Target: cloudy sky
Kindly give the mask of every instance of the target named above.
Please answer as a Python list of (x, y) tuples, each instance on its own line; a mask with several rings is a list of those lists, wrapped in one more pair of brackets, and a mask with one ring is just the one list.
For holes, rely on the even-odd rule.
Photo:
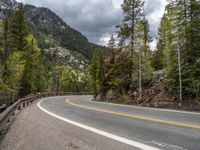
[[(16, 0), (18, 1), (34, 5), (40, 7), (45, 7), (49, 8), (62, 18), (67, 24), (76, 29), (86, 36), (92, 42), (105, 45), (108, 41), (111, 35), (116, 33), (115, 25), (119, 25), (123, 17), (121, 7), (123, 0)], [(146, 0), (145, 5), (145, 12), (150, 24), (151, 30), (150, 34), (154, 37), (156, 37), (159, 23), (164, 11), (164, 8), (166, 4), (166, 0)], [(154, 48), (156, 41), (151, 43), (151, 47)]]

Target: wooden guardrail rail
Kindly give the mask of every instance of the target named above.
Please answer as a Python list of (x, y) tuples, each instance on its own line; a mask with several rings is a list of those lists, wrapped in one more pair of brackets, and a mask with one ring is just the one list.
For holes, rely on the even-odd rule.
[(1, 113), (0, 114), (0, 132), (1, 130), (5, 124), (11, 120), (14, 115), (15, 115), (16, 111), (20, 111), (22, 108), (27, 106), (35, 101), (40, 98), (44, 97), (59, 96), (76, 95), (93, 95), (93, 93), (77, 92), (79, 93), (63, 92), (48, 92), (44, 93), (38, 93), (34, 95), (30, 95), (25, 97), (21, 99), (20, 99), (6, 109)]

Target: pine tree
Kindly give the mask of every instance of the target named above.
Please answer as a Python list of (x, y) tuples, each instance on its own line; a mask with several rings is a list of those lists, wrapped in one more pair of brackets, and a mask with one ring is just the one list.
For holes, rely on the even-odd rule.
[(36, 40), (32, 37), (34, 36), (29, 36), (27, 39), (28, 43), (26, 51), (24, 52), (22, 57), (25, 61), (25, 65), (23, 75), (21, 79), (21, 84), (20, 95), (23, 96), (28, 95), (28, 94), (37, 92), (39, 82), (37, 77), (38, 77), (37, 73), (39, 65), (39, 53), (40, 51), (38, 47), (37, 46)]
[(89, 65), (89, 70), (91, 77), (93, 85), (93, 89), (96, 95), (98, 94), (96, 93), (102, 92), (103, 88), (103, 76), (104, 72), (103, 65), (103, 56), (101, 51), (99, 50), (95, 50), (93, 54), (93, 55), (90, 66)]
[(21, 2), (18, 6), (17, 10), (12, 13), (10, 21), (10, 27), (9, 25), (10, 30), (9, 37), (9, 41), (10, 49), (13, 51), (25, 51), (27, 44), (27, 37), (29, 33), (28, 30), (28, 22), (27, 18), (25, 14), (25, 10), (23, 5)]
[(103, 55), (101, 51), (99, 51), (98, 56), (97, 69), (98, 67), (97, 74), (97, 79), (98, 91), (101, 93), (103, 90), (103, 83), (104, 73), (103, 62), (104, 64), (103, 59)]
[(138, 21), (138, 22), (136, 25), (135, 36), (136, 46), (134, 47), (136, 52), (135, 54), (135, 58), (134, 59), (138, 61), (134, 63), (136, 63), (138, 67), (137, 67), (138, 72), (134, 73), (138, 76), (137, 80), (139, 81), (139, 101), (143, 100), (142, 99), (142, 83), (144, 83), (150, 79), (153, 72), (153, 69), (151, 65), (151, 54), (150, 49), (148, 45), (148, 44), (151, 40), (150, 36), (149, 35), (149, 25), (147, 20), (143, 16), (143, 20)]
[(6, 79), (8, 76), (8, 66), (7, 62), (10, 52), (9, 53), (10, 49), (9, 51), (8, 38), (9, 26), (9, 22), (8, 19), (7, 17), (4, 21), (3, 19), (3, 45), (2, 43), (3, 47), (3, 54), (2, 61), (3, 69), (3, 73), (2, 78), (4, 83), (6, 83)]
[(119, 25), (120, 29), (126, 27), (127, 27), (129, 32), (125, 33), (127, 35), (119, 35), (123, 37), (125, 36), (127, 38), (132, 39), (130, 40), (131, 44), (131, 52), (133, 55), (134, 45), (135, 28), (135, 26), (137, 22), (140, 18), (142, 16), (143, 2), (142, 0), (124, 0), (123, 4), (122, 5), (123, 15), (124, 13), (124, 18), (121, 26), (120, 27)]
[(108, 88), (107, 85), (108, 84), (107, 81), (109, 77), (109, 70), (110, 70), (113, 63), (114, 63), (115, 53), (114, 55), (115, 40), (113, 36), (114, 35), (112, 35), (108, 43), (108, 49), (106, 55), (104, 59), (104, 66), (103, 64), (104, 68), (104, 74), (103, 83), (104, 89)]
[(3, 43), (2, 41), (3, 45), (2, 43), (3, 47), (3, 57), (2, 62), (5, 63), (8, 58), (9, 54), (8, 42), (8, 38), (9, 26), (8, 18), (7, 17), (4, 21), (3, 19)]
[(148, 55), (150, 51), (150, 49), (148, 45), (148, 43), (152, 42), (151, 41), (151, 37), (149, 35), (149, 24), (147, 19), (146, 21), (145, 14), (143, 14), (143, 20), (141, 22), (143, 29), (143, 38), (144, 40), (143, 41), (144, 45), (143, 43), (144, 47), (143, 49), (144, 55), (144, 61), (148, 60), (149, 59), (148, 56), (150, 55)]
[[(142, 16), (143, 4), (144, 4), (142, 0), (124, 0), (123, 5), (122, 3), (122, 8), (124, 16), (124, 18), (121, 25), (116, 27), (120, 28), (119, 29), (119, 36), (121, 41), (120, 42), (121, 46), (124, 46), (125, 44), (125, 48), (127, 47), (126, 45), (130, 46), (130, 54), (132, 59), (134, 59), (135, 52), (134, 51), (134, 46), (136, 41), (135, 38), (136, 33), (135, 32), (135, 28), (138, 21), (139, 20), (140, 20)], [(132, 72), (134, 70), (133, 66), (130, 68)], [(130, 75), (133, 79), (133, 73), (132, 73)], [(131, 41), (129, 42), (127, 44), (127, 41)]]
[(187, 45), (184, 50), (185, 50), (184, 54), (184, 58), (183, 77), (183, 85), (185, 88), (183, 89), (186, 94), (189, 94), (196, 97), (200, 96), (200, 82), (199, 78), (200, 70), (199, 66), (200, 56), (200, 42), (199, 44), (200, 38), (200, 1), (198, 0), (189, 0), (187, 3), (187, 14), (188, 14), (186, 30), (187, 40)]
[(190, 1), (182, 0), (171, 0), (167, 7), (167, 12), (166, 16), (170, 23), (170, 27), (168, 32), (170, 36), (166, 36), (171, 40), (164, 39), (166, 40), (161, 39), (166, 43), (165, 47), (168, 47), (170, 49), (167, 53), (166, 49), (164, 52), (171, 58), (169, 62), (166, 67), (167, 71), (168, 81), (170, 81), (168, 85), (174, 89), (179, 90), (180, 94), (180, 102), (182, 99), (182, 93), (185, 95), (199, 95), (199, 86), (200, 82), (198, 78), (199, 70), (198, 65), (199, 55), (199, 51), (200, 47), (198, 42), (200, 37), (199, 26), (200, 20), (199, 22), (200, 9), (199, 11), (200, 2), (196, 0), (188, 0)]
[[(157, 46), (158, 58), (158, 60), (157, 64), (160, 64), (159, 70), (160, 69), (166, 68), (171, 65), (170, 64), (172, 59), (171, 53), (172, 49), (172, 43), (171, 22), (166, 14), (164, 14), (163, 19), (162, 17), (159, 29), (159, 38)], [(168, 68), (166, 72), (169, 72), (170, 70), (170, 68)], [(173, 71), (172, 72), (173, 74)]]
[(153, 52), (152, 65), (153, 66), (155, 70), (160, 70), (164, 68), (164, 56), (163, 51), (162, 42), (160, 39), (157, 44), (157, 47), (155, 51)]
[(93, 86), (93, 90), (95, 93), (96, 96), (97, 94), (97, 90), (96, 83), (97, 77), (96, 76), (98, 67), (97, 69), (97, 60), (96, 62), (97, 58), (97, 51), (96, 49), (93, 53), (93, 54), (90, 66), (89, 65), (89, 70), (92, 81), (92, 86), (93, 84), (92, 88)]
[(171, 70), (169, 75), (167, 76), (172, 79), (170, 80), (173, 81), (169, 84), (175, 85), (179, 88), (176, 89), (179, 89), (179, 98), (181, 103), (182, 101), (182, 65), (183, 63), (182, 60), (181, 61), (183, 49), (181, 48), (185, 45), (185, 41), (187, 41), (185, 35), (185, 23), (184, 14), (183, 12), (181, 0), (175, 1), (176, 0), (171, 0), (167, 7), (167, 15), (170, 21), (172, 37), (172, 45), (171, 58), (173, 58), (171, 61), (171, 63), (168, 68), (172, 69)]
[(138, 81), (139, 92), (140, 94), (139, 100), (141, 101), (142, 97), (142, 83), (148, 80), (149, 80), (150, 76), (152, 75), (153, 69), (151, 65), (151, 58), (152, 58), (150, 50), (148, 43), (152, 40), (149, 36), (149, 26), (148, 22), (145, 18), (143, 4), (144, 6), (144, 1), (140, 0), (124, 0), (124, 2), (122, 5), (123, 12), (124, 14), (124, 18), (121, 26), (118, 26), (119, 30), (118, 34), (121, 40), (120, 45), (123, 50), (129, 50), (130, 54), (125, 56), (130, 57), (132, 61), (129, 73), (131, 73), (129, 75), (132, 80), (130, 83), (130, 89), (131, 87), (131, 83), (134, 81)]
[(129, 52), (120, 50), (119, 49), (116, 53), (116, 56), (113, 63), (111, 65), (110, 69), (108, 71), (108, 77), (107, 81), (108, 85), (108, 88), (113, 89), (117, 91), (117, 93), (122, 95), (127, 93), (128, 92), (131, 81), (131, 77), (129, 75), (131, 70), (130, 69), (131, 65), (132, 67), (132, 61), (129, 56), (128, 58)]
[(142, 43), (141, 55), (141, 59), (142, 75), (142, 81), (145, 83), (151, 78), (153, 73), (152, 58), (152, 51), (150, 49), (149, 44), (152, 40), (152, 39), (149, 34), (149, 24), (147, 19), (146, 21), (145, 14), (143, 14), (143, 20), (141, 20), (142, 31), (142, 35), (143, 35), (141, 38), (143, 42)]

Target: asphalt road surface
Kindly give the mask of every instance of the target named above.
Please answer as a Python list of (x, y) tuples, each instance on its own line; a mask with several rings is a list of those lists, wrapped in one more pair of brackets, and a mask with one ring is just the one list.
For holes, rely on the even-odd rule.
[(63, 97), (54, 97), (46, 98), (38, 102), (37, 105), (33, 105), (25, 109), (19, 114), (3, 140), (1, 146), (3, 150), (44, 150), (69, 150), (73, 149), (82, 150), (133, 150), (137, 149), (152, 150), (157, 150), (161, 149), (166, 150), (200, 150), (200, 113), (150, 108), (120, 105), (96, 102), (90, 100), (92, 96), (67, 96)]

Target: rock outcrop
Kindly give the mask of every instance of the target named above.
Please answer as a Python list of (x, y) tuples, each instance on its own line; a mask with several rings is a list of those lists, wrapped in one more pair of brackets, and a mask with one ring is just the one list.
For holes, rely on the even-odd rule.
[(44, 49), (43, 52), (44, 54), (53, 59), (57, 59), (58, 62), (70, 68), (77, 69), (79, 70), (85, 68), (88, 63), (89, 63), (87, 59), (79, 53), (78, 52), (74, 52), (62, 47), (51, 47), (53, 48)]
[(6, 17), (9, 13), (17, 7), (18, 3), (17, 4), (16, 0), (1, 0), (0, 3), (0, 19), (2, 19)]

